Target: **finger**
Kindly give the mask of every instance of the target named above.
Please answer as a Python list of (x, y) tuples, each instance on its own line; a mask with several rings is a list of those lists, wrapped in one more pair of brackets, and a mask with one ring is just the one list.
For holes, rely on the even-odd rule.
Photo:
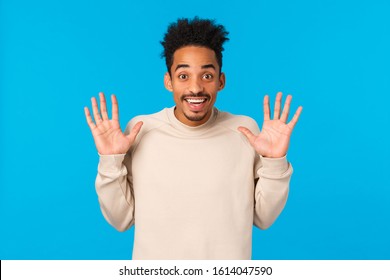
[(96, 129), (96, 126), (92, 119), (92, 118), (89, 111), (88, 107), (84, 107), (84, 110), (86, 118), (87, 123), (92, 131), (95, 127)]
[(92, 104), (92, 108), (94, 117), (96, 124), (102, 121), (99, 113), (97, 102), (95, 97), (93, 97), (91, 98)]
[(291, 129), (292, 130), (298, 121), (298, 120), (303, 108), (302, 106), (299, 106), (293, 117), (291, 121), (287, 124)]
[(267, 95), (265, 95), (263, 101), (263, 105), (264, 117), (264, 121), (266, 120), (270, 120), (270, 113), (269, 100), (269, 96)]
[(107, 107), (105, 97), (103, 93), (101, 91), (99, 94), (100, 103), (100, 107), (101, 113), (103, 120), (109, 120), (107, 112)]
[(137, 123), (136, 124), (132, 129), (129, 135), (126, 135), (126, 137), (132, 142), (130, 143), (134, 143), (134, 142), (143, 124), (143, 122), (141, 121)]
[(112, 109), (112, 119), (118, 121), (119, 121), (119, 112), (118, 103), (115, 95), (111, 95)]
[(245, 135), (252, 146), (256, 137), (248, 128), (244, 127), (241, 127), (241, 125), (238, 129), (240, 132), (244, 134), (244, 137)]
[(282, 96), (282, 92), (278, 92), (276, 98), (274, 108), (274, 114), (273, 118), (274, 120), (278, 120), (280, 117), (280, 108)]
[(288, 118), (288, 115), (290, 110), (290, 106), (292, 98), (292, 96), (290, 95), (288, 95), (285, 101), (282, 114), (280, 118), (280, 120), (284, 123), (286, 123)]

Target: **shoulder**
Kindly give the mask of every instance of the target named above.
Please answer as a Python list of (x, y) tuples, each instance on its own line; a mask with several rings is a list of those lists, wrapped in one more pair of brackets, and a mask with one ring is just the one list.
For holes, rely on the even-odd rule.
[(246, 127), (252, 131), (253, 133), (257, 133), (259, 132), (259, 128), (257, 122), (252, 118), (248, 116), (242, 115), (235, 115), (228, 112), (218, 111), (217, 124), (231, 130), (233, 130), (238, 133), (241, 133), (236, 129), (241, 126)]
[(127, 125), (125, 130), (125, 134), (128, 134), (137, 122), (143, 121), (143, 125), (140, 132), (142, 134), (144, 134), (152, 130), (163, 126), (168, 124), (169, 122), (167, 115), (167, 112), (168, 108), (166, 108), (156, 113), (145, 115), (140, 115), (133, 118), (129, 121)]

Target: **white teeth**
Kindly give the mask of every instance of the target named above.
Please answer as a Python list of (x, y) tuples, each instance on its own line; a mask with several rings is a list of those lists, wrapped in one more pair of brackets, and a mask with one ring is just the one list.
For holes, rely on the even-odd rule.
[(192, 103), (202, 103), (207, 99), (186, 99), (187, 102)]

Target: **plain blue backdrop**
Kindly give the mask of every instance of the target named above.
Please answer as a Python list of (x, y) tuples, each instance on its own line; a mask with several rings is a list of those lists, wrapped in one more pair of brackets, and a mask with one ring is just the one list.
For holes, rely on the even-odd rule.
[(253, 259), (390, 259), (390, 181), (389, 177), (390, 65), (390, 5), (388, 1), (321, 1), (317, 0), (297, 1), (91, 1), (28, 1), (0, 0), (0, 259), (131, 259), (133, 229), (121, 234), (112, 228), (101, 215), (94, 187), (98, 158), (90, 131), (85, 121), (83, 106), (90, 106), (90, 98), (103, 91), (107, 94), (115, 93), (119, 100), (122, 129), (134, 115), (152, 113), (173, 105), (172, 95), (163, 88), (164, 60), (160, 58), (162, 38), (168, 24), (180, 17), (198, 16), (215, 19), (230, 31), (230, 40), (225, 46), (223, 70), (227, 78), (226, 88), (220, 93), (216, 105), (221, 110), (248, 115), (262, 123), (262, 97), (270, 93), (273, 101), (277, 91), (292, 94), (294, 111), (300, 104), (305, 108), (293, 134), (288, 157), (294, 168), (289, 199), (283, 213), (271, 228), (265, 231), (253, 229)]

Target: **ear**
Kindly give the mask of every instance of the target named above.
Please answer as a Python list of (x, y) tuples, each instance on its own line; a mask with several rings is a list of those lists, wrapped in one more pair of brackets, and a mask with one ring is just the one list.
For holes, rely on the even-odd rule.
[(164, 85), (167, 90), (172, 92), (173, 90), (171, 78), (169, 72), (166, 72), (164, 76)]
[(225, 74), (223, 73), (221, 73), (219, 79), (220, 84), (219, 86), (219, 90), (221, 90), (225, 87), (226, 77), (225, 79)]

